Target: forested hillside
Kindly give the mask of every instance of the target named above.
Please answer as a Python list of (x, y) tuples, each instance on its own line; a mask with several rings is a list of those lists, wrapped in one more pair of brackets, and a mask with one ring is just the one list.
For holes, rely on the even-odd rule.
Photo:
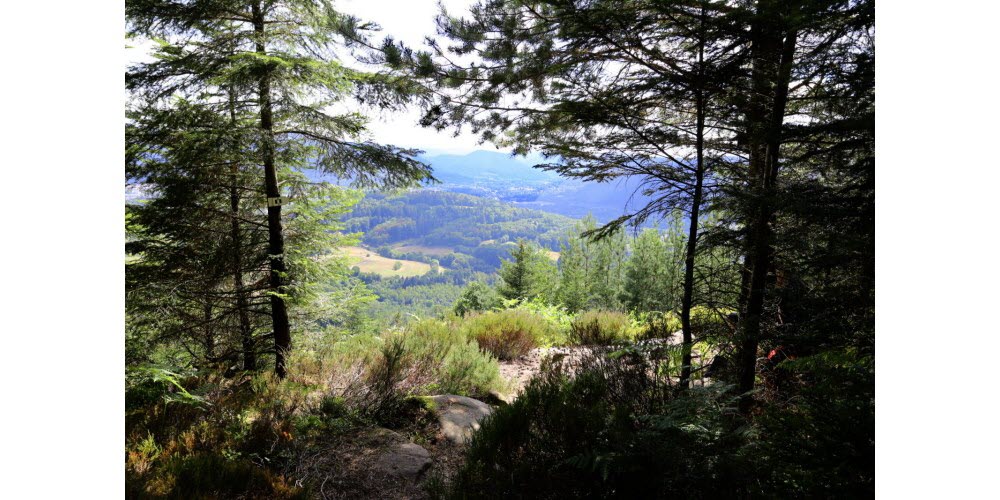
[[(440, 12), (425, 48), (412, 47), (325, 0), (127, 0), (128, 37), (150, 41), (152, 54), (126, 72), (125, 178), (139, 192), (125, 206), (125, 489), (132, 498), (870, 498), (875, 484), (875, 303), (874, 3), (870, 1), (536, 1), (478, 0), (466, 12)], [(474, 163), (442, 167), (442, 178), (485, 188), (482, 198), (434, 187), (434, 167), (420, 149), (375, 142), (366, 113), (391, 115), (419, 108), (421, 126), (441, 132), (473, 132), (480, 141), (539, 159), (538, 171), (510, 169), (490, 155), (473, 155)], [(560, 206), (601, 206), (604, 215), (573, 218), (511, 205)]]
[(399, 255), (416, 254), (437, 257), (445, 267), (466, 268), (489, 273), (499, 267), (499, 259), (506, 256), (509, 250), (508, 243), (527, 238), (551, 250), (559, 250), (559, 240), (572, 225), (573, 219), (539, 211), (517, 208), (509, 204), (485, 198), (441, 191), (424, 189), (395, 194), (369, 193), (352, 211), (345, 223), (348, 231), (363, 233), (362, 242), (370, 248), (387, 247)]
[(512, 158), (509, 154), (485, 151), (477, 151), (466, 155), (424, 155), (419, 157), (434, 168), (434, 176), (442, 183), (434, 185), (434, 189), (474, 195), (506, 202), (518, 207), (535, 209), (575, 218), (593, 215), (601, 222), (608, 222), (627, 212), (638, 209), (651, 201), (639, 179), (622, 179), (603, 184), (563, 178), (552, 172), (532, 167), (549, 161), (539, 155)]

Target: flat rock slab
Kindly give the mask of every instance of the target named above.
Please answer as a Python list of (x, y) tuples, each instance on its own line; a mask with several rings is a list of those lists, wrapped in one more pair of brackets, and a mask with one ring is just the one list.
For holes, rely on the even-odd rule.
[(429, 452), (419, 445), (412, 443), (395, 444), (377, 458), (374, 466), (388, 475), (409, 479), (415, 481), (430, 467), (432, 462)]
[(491, 407), (481, 401), (467, 397), (455, 395), (439, 395), (430, 397), (434, 404), (434, 411), (438, 417), (444, 436), (451, 441), (460, 444), (465, 444), (471, 439), (473, 432), (480, 428), (480, 421), (492, 412)]

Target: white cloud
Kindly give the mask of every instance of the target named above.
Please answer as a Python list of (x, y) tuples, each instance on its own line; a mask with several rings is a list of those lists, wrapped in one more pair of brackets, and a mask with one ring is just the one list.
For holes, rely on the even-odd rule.
[[(435, 17), (439, 11), (438, 0), (345, 0), (337, 4), (338, 8), (359, 18), (379, 24), (382, 29), (382, 35), (389, 35), (414, 49), (424, 48), (424, 38), (436, 35)], [(476, 150), (497, 150), (492, 144), (478, 144), (476, 137), (467, 132), (455, 136), (453, 130), (438, 131), (419, 126), (420, 112), (416, 108), (405, 112), (372, 114), (369, 128), (375, 141), (401, 146), (418, 148), (435, 153), (464, 154)], [(443, 0), (443, 5), (451, 15), (462, 15), (467, 13), (474, 2), (469, 0)]]

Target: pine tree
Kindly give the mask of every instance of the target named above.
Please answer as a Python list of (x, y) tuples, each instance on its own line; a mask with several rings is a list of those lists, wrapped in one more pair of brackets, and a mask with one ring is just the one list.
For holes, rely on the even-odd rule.
[[(405, 59), (397, 66), (435, 81), (438, 98), (428, 106), (424, 123), (441, 128), (469, 126), (482, 138), (524, 153), (535, 148), (560, 161), (540, 166), (585, 181), (603, 182), (622, 177), (642, 178), (642, 192), (653, 200), (607, 224), (594, 234), (603, 235), (626, 223), (635, 224), (682, 209), (689, 222), (682, 303), (685, 355), (683, 383), (690, 377), (691, 317), (695, 296), (702, 212), (724, 206), (732, 221), (725, 245), (741, 247), (744, 269), (743, 292), (734, 306), (740, 308), (738, 390), (751, 395), (763, 325), (778, 319), (767, 305), (768, 290), (773, 287), (774, 242), (772, 225), (779, 213), (780, 175), (795, 126), (785, 120), (791, 112), (808, 122), (822, 123), (822, 93), (840, 67), (850, 67), (869, 32), (870, 2), (757, 0), (753, 2), (665, 1), (526, 2), (506, 0), (485, 0), (472, 8), (470, 19), (439, 16), (439, 30), (456, 43)], [(751, 398), (747, 395), (741, 408), (747, 412)]]
[(537, 297), (550, 298), (557, 278), (557, 272), (555, 266), (542, 249), (538, 248), (522, 239), (518, 241), (516, 249), (511, 252), (512, 260), (503, 260), (499, 271), (500, 283), (498, 287), (498, 292), (504, 299), (524, 301), (533, 299)]
[[(739, 76), (745, 56), (738, 41), (740, 9), (708, 1), (674, 1), (520, 2), (492, 0), (475, 5), (470, 20), (439, 17), (439, 30), (458, 43), (446, 49), (433, 46), (440, 66), (435, 67), (429, 54), (414, 56), (409, 63), (417, 75), (433, 75), (442, 89), (424, 121), (440, 128), (468, 124), (484, 138), (523, 153), (535, 148), (560, 161), (538, 166), (583, 181), (604, 182), (622, 178), (640, 178), (640, 191), (651, 200), (639, 206), (626, 207), (626, 213), (590, 234), (598, 238), (612, 235), (625, 224), (639, 227), (649, 218), (659, 219), (681, 209), (689, 222), (681, 312), (687, 360), (693, 341), (689, 314), (693, 306), (700, 220), (716, 191), (716, 166), (732, 159), (730, 144), (734, 141), (731, 104), (725, 99), (729, 85)], [(471, 53), (482, 60), (462, 65)], [(686, 386), (690, 369), (684, 369), (682, 384)], [(603, 303), (612, 302), (602, 290)]]
[(151, 106), (170, 106), (170, 96), (178, 95), (223, 110), (232, 103), (232, 114), (241, 122), (252, 123), (251, 143), (242, 148), (239, 168), (260, 167), (258, 203), (266, 203), (268, 237), (269, 295), (276, 373), (285, 375), (285, 356), (291, 345), (291, 326), (287, 307), (289, 271), (282, 206), (290, 194), (286, 184), (293, 169), (316, 168), (363, 186), (377, 185), (402, 186), (430, 178), (428, 167), (413, 158), (417, 151), (376, 144), (363, 139), (365, 118), (355, 111), (332, 116), (325, 111), (356, 89), (371, 102), (391, 106), (408, 97), (400, 79), (387, 80), (341, 65), (336, 58), (337, 47), (356, 46), (368, 36), (358, 20), (335, 11), (328, 1), (226, 1), (130, 0), (125, 7), (131, 35), (162, 39), (153, 63), (137, 65), (126, 74), (126, 84), (134, 100), (143, 100)]
[(560, 277), (557, 292), (557, 299), (569, 310), (574, 312), (589, 308), (615, 310), (620, 309), (625, 277), (626, 239), (623, 231), (616, 231), (601, 239), (597, 240), (583, 235), (597, 230), (597, 220), (589, 214), (571, 229), (560, 243), (560, 254), (559, 263)]
[(643, 230), (633, 241), (631, 251), (626, 264), (624, 291), (621, 299), (630, 310), (645, 312), (651, 311), (668, 312), (679, 310), (684, 267), (683, 257), (686, 244), (679, 217), (675, 217), (665, 233), (651, 228)]
[[(238, 162), (233, 149), (218, 145), (236, 144), (246, 140), (239, 126), (232, 126), (228, 117), (207, 107), (179, 99), (172, 108), (145, 108), (130, 114), (132, 119), (126, 130), (127, 153), (126, 176), (152, 188), (153, 198), (127, 207), (129, 239), (126, 250), (133, 258), (126, 266), (127, 307), (136, 326), (143, 325), (160, 339), (178, 342), (200, 361), (219, 362), (242, 357), (244, 369), (255, 369), (260, 316), (253, 311), (266, 296), (258, 284), (267, 259), (261, 228), (254, 220), (252, 204), (245, 203), (245, 193), (252, 192), (253, 171), (233, 170)], [(191, 338), (198, 338), (196, 347), (188, 344)]]

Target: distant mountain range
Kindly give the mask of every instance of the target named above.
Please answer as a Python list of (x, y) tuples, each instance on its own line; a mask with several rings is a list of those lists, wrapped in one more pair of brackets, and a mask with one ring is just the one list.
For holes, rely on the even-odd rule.
[(512, 157), (505, 153), (486, 151), (477, 151), (464, 155), (424, 155), (419, 158), (433, 167), (433, 175), (442, 183), (431, 185), (426, 188), (469, 194), (503, 201), (519, 206), (579, 218), (591, 213), (602, 223), (643, 206), (649, 199), (637, 191), (640, 181), (634, 179), (603, 183), (584, 182), (574, 179), (565, 179), (552, 172), (537, 169), (532, 166), (546, 161), (538, 155), (526, 158)]
[[(424, 189), (467, 194), (504, 202), (520, 207), (534, 209), (579, 219), (591, 213), (602, 224), (643, 206), (650, 200), (638, 191), (640, 180), (632, 179), (603, 183), (585, 182), (575, 179), (566, 179), (552, 172), (534, 168), (533, 165), (547, 162), (539, 155), (513, 157), (506, 153), (482, 150), (463, 155), (445, 154), (422, 154), (419, 159), (432, 166), (434, 175), (441, 183), (428, 185)], [(135, 202), (149, 196), (148, 185), (134, 184), (126, 187), (126, 202)], [(325, 180), (336, 183), (337, 179), (317, 171), (309, 171), (306, 175), (315, 180)]]

